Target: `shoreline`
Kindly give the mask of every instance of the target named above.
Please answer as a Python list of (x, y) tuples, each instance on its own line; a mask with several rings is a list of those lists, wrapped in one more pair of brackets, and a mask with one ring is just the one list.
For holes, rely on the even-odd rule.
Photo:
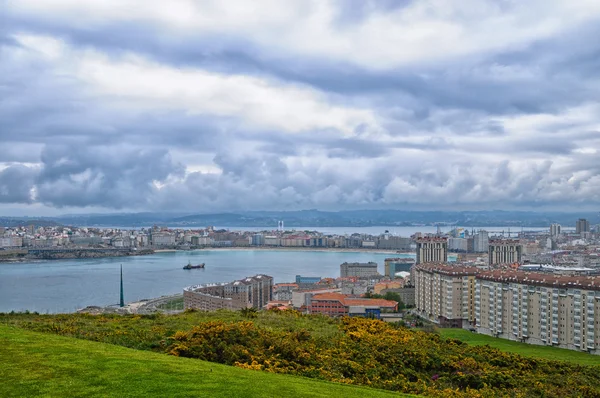
[(365, 253), (384, 254), (407, 255), (416, 255), (416, 252), (399, 252), (395, 250), (359, 248), (324, 248), (312, 247), (308, 248), (296, 247), (240, 247), (214, 248), (197, 249), (191, 251), (268, 251), (275, 251), (284, 252), (288, 251), (307, 252), (321, 252), (344, 253)]

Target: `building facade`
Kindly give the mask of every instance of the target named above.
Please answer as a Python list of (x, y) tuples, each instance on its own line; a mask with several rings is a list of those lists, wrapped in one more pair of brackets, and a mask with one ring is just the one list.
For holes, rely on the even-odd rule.
[(555, 346), (563, 348), (600, 354), (600, 281), (594, 277), (553, 275), (518, 271), (504, 271), (496, 270), (482, 273), (477, 276), (476, 293), (476, 323), (478, 332), (502, 338), (533, 344)]
[(576, 233), (579, 234), (590, 232), (590, 225), (588, 220), (584, 219), (579, 219), (576, 223)]
[(500, 240), (490, 240), (489, 245), (489, 264), (492, 265), (508, 264), (521, 263), (522, 260), (523, 247), (519, 240), (505, 239)]
[(184, 309), (196, 309), (204, 311), (213, 311), (219, 309), (226, 309), (237, 310), (245, 308), (251, 308), (262, 309), (267, 303), (273, 299), (273, 277), (261, 274), (229, 283), (217, 283), (192, 286), (184, 289)]
[(475, 323), (475, 276), (480, 270), (475, 267), (453, 266), (436, 263), (430, 264), (418, 264), (415, 268), (415, 305), (417, 313), (422, 317), (434, 322), (443, 327), (467, 327)]
[(556, 237), (560, 235), (561, 233), (561, 225), (556, 223), (554, 223), (550, 225), (550, 236), (552, 237)]
[(363, 263), (351, 263), (345, 262), (340, 265), (340, 275), (342, 278), (347, 277), (366, 277), (379, 275), (377, 268), (377, 263), (373, 262)]
[(427, 263), (443, 263), (447, 262), (448, 246), (447, 238), (443, 237), (421, 237), (416, 239), (416, 264)]
[(329, 293), (325, 294), (320, 294), (312, 296), (311, 300), (310, 311), (311, 314), (319, 314), (336, 317), (341, 316), (369, 316), (370, 313), (376, 317), (382, 312), (392, 312), (397, 311), (398, 303), (390, 300), (376, 299), (358, 298), (350, 297), (346, 295), (338, 293)]
[(394, 279), (397, 272), (410, 272), (415, 263), (415, 261), (411, 259), (405, 258), (386, 258), (384, 261), (384, 272), (385, 276), (390, 277), (388, 278)]

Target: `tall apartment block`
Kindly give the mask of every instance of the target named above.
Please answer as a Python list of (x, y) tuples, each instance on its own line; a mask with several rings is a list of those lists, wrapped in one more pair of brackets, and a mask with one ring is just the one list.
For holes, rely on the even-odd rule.
[(539, 345), (548, 345), (600, 354), (600, 278), (593, 277), (552, 275), (510, 271), (495, 270), (477, 275), (476, 298), (476, 312), (477, 328), (479, 332), (503, 338)]
[(590, 232), (590, 225), (588, 220), (584, 219), (579, 219), (576, 223), (576, 233), (579, 234), (583, 233)]
[(351, 263), (345, 262), (340, 265), (340, 277), (366, 277), (379, 275), (377, 268), (377, 263), (373, 262), (363, 263)]
[(467, 327), (475, 324), (475, 276), (479, 270), (475, 267), (453, 266), (441, 264), (420, 264), (415, 267), (415, 303), (416, 309), (421, 316), (445, 327)]
[(505, 239), (500, 240), (490, 240), (489, 245), (489, 264), (492, 265), (506, 264), (521, 263), (522, 258), (523, 247), (519, 240)]
[(448, 246), (447, 238), (443, 237), (421, 237), (416, 239), (416, 264), (427, 263), (443, 263), (447, 262)]
[(515, 270), (502, 270), (482, 271), (478, 268), (432, 264), (420, 264), (415, 267), (415, 304), (419, 315), (445, 327), (465, 327), (475, 325), (479, 333), (531, 344), (555, 346), (600, 355), (600, 276), (571, 276), (524, 272)]
[(556, 237), (560, 235), (561, 233), (561, 225), (556, 223), (554, 223), (550, 225), (550, 236), (552, 237)]

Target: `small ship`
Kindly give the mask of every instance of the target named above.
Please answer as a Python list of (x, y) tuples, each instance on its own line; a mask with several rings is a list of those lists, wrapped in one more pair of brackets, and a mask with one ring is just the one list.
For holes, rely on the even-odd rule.
[(201, 263), (196, 265), (192, 265), (190, 261), (188, 264), (183, 267), (184, 270), (197, 269), (201, 269), (205, 268), (205, 263)]

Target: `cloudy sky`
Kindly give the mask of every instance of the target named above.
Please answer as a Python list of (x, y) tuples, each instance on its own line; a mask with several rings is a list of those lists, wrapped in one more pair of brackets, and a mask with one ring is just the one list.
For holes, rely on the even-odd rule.
[(578, 210), (600, 206), (600, 2), (596, 0), (471, 1), (261, 0), (194, 1), (190, 0), (0, 0), (0, 215), (111, 211), (173, 210), (207, 212), (232, 210), (271, 209), (540, 209)]

